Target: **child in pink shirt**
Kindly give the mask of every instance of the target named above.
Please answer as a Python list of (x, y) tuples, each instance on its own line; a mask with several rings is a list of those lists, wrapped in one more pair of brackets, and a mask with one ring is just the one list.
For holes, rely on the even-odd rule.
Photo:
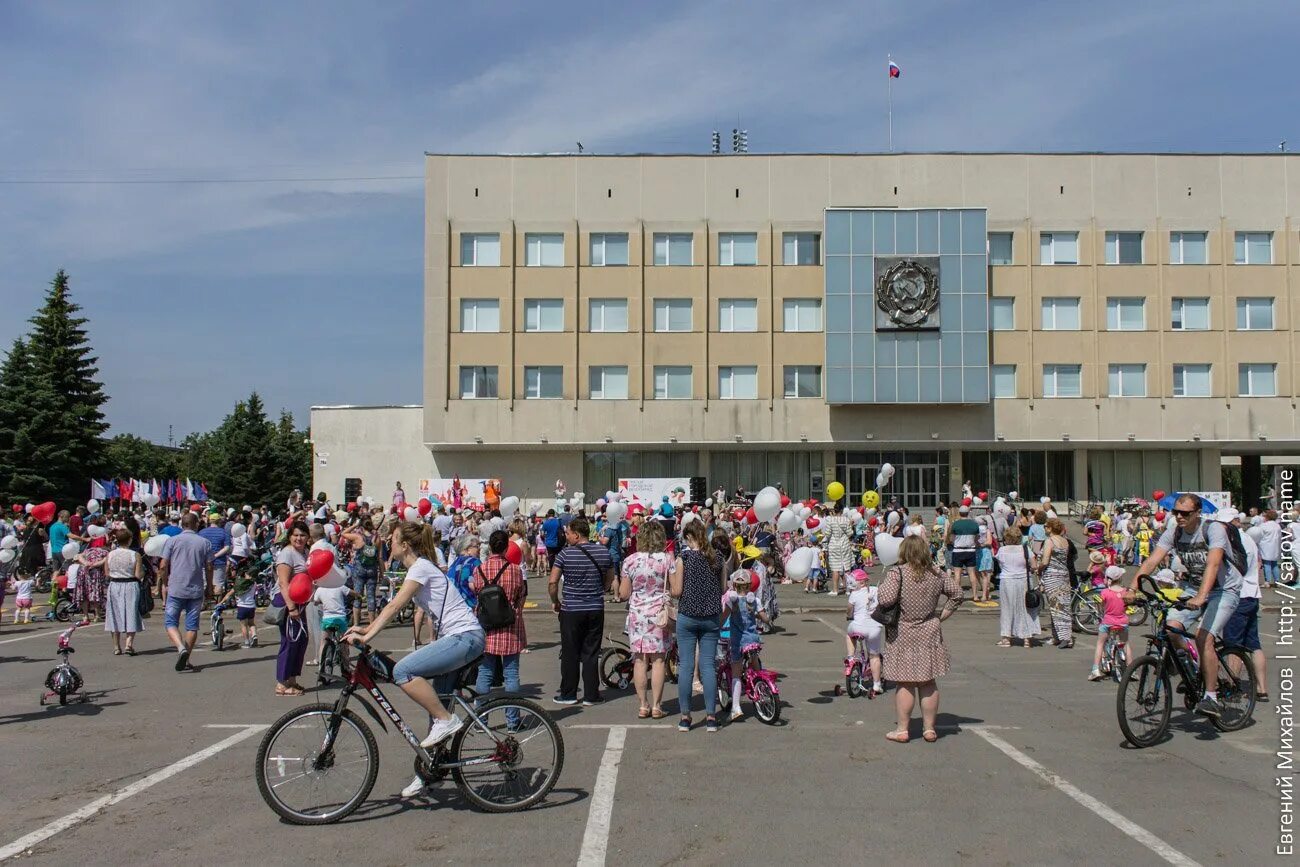
[(1123, 567), (1111, 566), (1105, 569), (1104, 576), (1106, 586), (1100, 593), (1101, 622), (1099, 626), (1092, 667), (1089, 677), (1091, 681), (1101, 680), (1104, 676), (1100, 670), (1100, 664), (1108, 636), (1113, 632), (1121, 652), (1126, 642), (1128, 624), (1127, 605), (1135, 599), (1134, 593), (1119, 586), (1124, 576)]

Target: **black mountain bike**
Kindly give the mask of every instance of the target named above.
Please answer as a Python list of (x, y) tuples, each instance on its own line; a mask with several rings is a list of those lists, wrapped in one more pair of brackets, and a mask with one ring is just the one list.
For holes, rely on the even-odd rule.
[[(1188, 649), (1176, 649), (1170, 638), (1171, 633), (1191, 642), (1194, 636), (1179, 627), (1166, 623), (1169, 609), (1184, 609), (1181, 603), (1168, 601), (1158, 594), (1154, 582), (1144, 576), (1141, 582), (1152, 588), (1138, 587), (1154, 617), (1155, 632), (1145, 636), (1148, 640), (1147, 654), (1132, 659), (1120, 678), (1117, 700), (1118, 722), (1126, 740), (1135, 747), (1144, 748), (1160, 742), (1169, 730), (1175, 690), (1171, 682), (1174, 673), (1182, 679), (1177, 691), (1182, 693), (1185, 708), (1192, 711), (1202, 698), (1203, 690), (1199, 664)], [(1219, 663), (1217, 691), (1223, 710), (1221, 716), (1209, 718), (1216, 729), (1226, 732), (1239, 730), (1250, 722), (1256, 703), (1257, 681), (1249, 650), (1215, 641), (1215, 650)]]
[(358, 642), (359, 659), (350, 664), (344, 643), (339, 643), (339, 665), (346, 682), (336, 702), (307, 704), (289, 711), (268, 728), (257, 753), (255, 775), (262, 798), (280, 817), (293, 824), (316, 825), (337, 822), (354, 812), (368, 797), (378, 774), (379, 750), (368, 724), (348, 705), (354, 697), (376, 723), (387, 730), (380, 713), (362, 697), (362, 690), (379, 706), (415, 752), (415, 772), (427, 785), (444, 779), (449, 773), (462, 796), (480, 810), (496, 813), (521, 811), (542, 801), (555, 785), (563, 766), (564, 747), (560, 729), (546, 711), (534, 702), (508, 694), (477, 703), (472, 687), (479, 659), (457, 671), (453, 691), (441, 699), (453, 710), (459, 710), (466, 723), (452, 737), (427, 750), (380, 690), (376, 682), (391, 682), (394, 661), (387, 655)]

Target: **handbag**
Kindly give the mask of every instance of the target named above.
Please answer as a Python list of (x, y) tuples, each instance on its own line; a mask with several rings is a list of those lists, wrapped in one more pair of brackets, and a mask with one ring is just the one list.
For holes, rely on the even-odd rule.
[(897, 573), (899, 586), (898, 595), (895, 603), (889, 606), (878, 605), (871, 614), (871, 618), (888, 628), (898, 625), (901, 613), (901, 597), (903, 576), (900, 567), (894, 567), (893, 571)]
[(139, 617), (148, 617), (155, 606), (155, 601), (152, 595), (152, 583), (146, 580), (139, 583), (140, 589), (137, 606)]
[(1024, 599), (1025, 606), (1027, 610), (1034, 610), (1040, 608), (1042, 601), (1042, 593), (1033, 587), (1033, 572), (1028, 568), (1029, 560), (1029, 554), (1028, 545), (1027, 543), (1022, 546), (1024, 550), (1027, 576), (1027, 588), (1025, 592)]
[[(283, 598), (281, 594), (277, 592), (271, 602), (263, 616), (263, 623), (270, 626), (281, 627), (287, 616), (287, 607), (283, 604)], [(276, 604), (276, 599), (279, 599), (281, 604)]]

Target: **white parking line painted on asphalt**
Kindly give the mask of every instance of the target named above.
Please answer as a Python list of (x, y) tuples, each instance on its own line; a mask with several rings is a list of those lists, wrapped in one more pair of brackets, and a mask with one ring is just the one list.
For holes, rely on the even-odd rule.
[(262, 730), (269, 728), (269, 724), (204, 724), (202, 728), (219, 729), (241, 729), (252, 728)]
[(111, 794), (104, 796), (57, 820), (0, 848), (0, 862), (23, 853), (30, 848), (96, 815), (99, 811), (125, 800), (147, 789), (176, 775), (261, 731), (265, 726), (250, 726), (210, 746), (134, 782)]
[(644, 729), (653, 730), (676, 731), (675, 725), (666, 725), (662, 723), (656, 724), (576, 724), (563, 726), (567, 729), (601, 729), (601, 730), (618, 728), (625, 729)]
[(982, 726), (969, 725), (963, 727), (971, 731), (1035, 775), (1149, 849), (1168, 863), (1185, 867), (1199, 867), (1198, 862), (1179, 851), (1152, 833), (1049, 770), (1002, 738)]
[(628, 726), (613, 726), (609, 730), (606, 746), (592, 793), (588, 819), (579, 856), (577, 862), (578, 867), (601, 867), (605, 864), (613, 802), (619, 768), (626, 739)]
[(836, 626), (829, 622), (819, 615), (814, 615), (816, 620), (817, 620), (835, 632), (842, 636), (847, 634), (845, 629)]
[(55, 639), (61, 630), (51, 629), (40, 631), (30, 634), (8, 639), (0, 640), (0, 644), (5, 644), (29, 639), (33, 638), (48, 637)]

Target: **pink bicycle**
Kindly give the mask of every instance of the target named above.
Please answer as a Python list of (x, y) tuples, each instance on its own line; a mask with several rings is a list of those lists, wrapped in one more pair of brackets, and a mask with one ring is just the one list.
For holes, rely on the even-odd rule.
[(70, 697), (80, 702), (88, 701), (88, 697), (84, 691), (84, 679), (76, 667), (70, 664), (68, 656), (76, 650), (70, 644), (71, 635), (79, 628), (89, 625), (91, 621), (87, 618), (74, 624), (59, 635), (57, 652), (61, 657), (61, 662), (48, 673), (45, 682), (45, 688), (39, 702), (43, 707), (48, 700), (57, 697), (60, 705), (66, 705)]
[[(762, 723), (775, 725), (780, 718), (781, 706), (777, 681), (778, 673), (763, 668), (758, 653), (762, 645), (752, 644), (743, 649), (742, 689), (744, 697), (753, 704), (755, 715)], [(717, 675), (718, 705), (724, 712), (730, 710), (731, 703), (732, 681), (729, 642), (724, 638), (718, 644), (718, 670)]]

